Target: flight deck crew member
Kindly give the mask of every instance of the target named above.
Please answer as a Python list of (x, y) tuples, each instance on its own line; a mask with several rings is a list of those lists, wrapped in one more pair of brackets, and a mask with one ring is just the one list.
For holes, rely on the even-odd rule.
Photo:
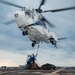
[(32, 54), (32, 61), (34, 64), (36, 59), (37, 53), (36, 55)]

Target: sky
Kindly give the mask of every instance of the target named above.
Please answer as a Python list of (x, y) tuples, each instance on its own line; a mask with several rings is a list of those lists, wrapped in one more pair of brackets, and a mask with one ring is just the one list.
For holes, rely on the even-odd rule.
[[(53, 64), (57, 66), (75, 66), (75, 10), (67, 10), (69, 11), (65, 11), (53, 13), (51, 12), (41, 14), (44, 15), (51, 23), (55, 25), (55, 28), (49, 28), (50, 33), (51, 32), (54, 31), (57, 35), (59, 37), (64, 37), (68, 38), (66, 40), (58, 41), (57, 44), (58, 48), (56, 48), (50, 44), (45, 44), (47, 43), (40, 44), (39, 52), (38, 53), (37, 60), (40, 65), (47, 63), (49, 63)], [(24, 65), (26, 63), (26, 59), (28, 54), (32, 54), (32, 53), (36, 54), (38, 45), (37, 45), (33, 48), (31, 47), (31, 43), (32, 43), (27, 36), (22, 36), (22, 33), (18, 28), (16, 24), (17, 23), (10, 24), (12, 25), (8, 25), (2, 24), (5, 22), (10, 20), (14, 18), (14, 13), (19, 10), (21, 9), (10, 6), (6, 5), (0, 3), (0, 66), (5, 66), (3, 65), (9, 66), (13, 66)], [(46, 2), (44, 6), (42, 6), (43, 11), (44, 10), (55, 9), (62, 8), (66, 7), (75, 6), (75, 0), (46, 0)], [(36, 8), (38, 8), (40, 1), (41, 0), (5, 0), (22, 6), (25, 6), (27, 8), (31, 7)]]

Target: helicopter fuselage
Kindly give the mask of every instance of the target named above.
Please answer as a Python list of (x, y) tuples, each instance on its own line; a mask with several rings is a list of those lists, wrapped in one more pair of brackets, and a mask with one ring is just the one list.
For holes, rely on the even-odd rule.
[(39, 44), (41, 42), (50, 43), (50, 38), (53, 38), (56, 42), (57, 40), (57, 38), (54, 32), (49, 32), (46, 26), (45, 21), (42, 20), (42, 16), (34, 10), (33, 9), (31, 10), (27, 10), (17, 11), (15, 14), (15, 19), (17, 24), (21, 31), (22, 31), (23, 35), (28, 35), (28, 36), (33, 43), (32, 42), (32, 46), (33, 48), (35, 44)]

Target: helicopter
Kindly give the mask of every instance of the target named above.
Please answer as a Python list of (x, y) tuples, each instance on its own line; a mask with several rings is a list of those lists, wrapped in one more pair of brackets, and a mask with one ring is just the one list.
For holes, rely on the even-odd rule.
[[(71, 10), (75, 9), (75, 6), (71, 7), (64, 8), (60, 9), (48, 10), (43, 11), (41, 8), (43, 4), (44, 5), (46, 0), (41, 0), (41, 1), (38, 8), (37, 9), (31, 8), (22, 7), (22, 6), (3, 0), (0, 0), (0, 4), (1, 3), (11, 6), (16, 7), (22, 9), (20, 10), (15, 12), (14, 16), (15, 18), (16, 23), (18, 27), (22, 32), (23, 37), (24, 36), (27, 35), (32, 43), (32, 45), (31, 43), (32, 47), (35, 47), (35, 44), (38, 44), (43, 42), (48, 43), (50, 43), (56, 47), (57, 47), (57, 41), (60, 40), (67, 39), (65, 38), (57, 38), (57, 37), (56, 33), (52, 32), (49, 32), (49, 30), (47, 26), (48, 25), (52, 28), (56, 27), (48, 21), (42, 14), (43, 13), (50, 12), (55, 13), (53, 12), (58, 12), (67, 10)], [(6, 22), (6, 24), (10, 24), (14, 22), (14, 20), (13, 20), (9, 22)]]

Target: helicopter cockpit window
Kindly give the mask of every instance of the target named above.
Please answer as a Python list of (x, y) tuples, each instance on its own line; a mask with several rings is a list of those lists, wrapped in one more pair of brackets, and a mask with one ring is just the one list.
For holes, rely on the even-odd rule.
[(39, 25), (40, 25), (40, 22), (39, 21), (34, 24)]
[(25, 15), (30, 18), (34, 19), (35, 13), (34, 14), (34, 9), (30, 10), (32, 9), (27, 9), (29, 10), (25, 10)]
[(31, 16), (31, 14), (30, 10), (26, 10), (25, 13), (25, 15)]
[(38, 21), (32, 24), (33, 25), (40, 25), (40, 21)]

